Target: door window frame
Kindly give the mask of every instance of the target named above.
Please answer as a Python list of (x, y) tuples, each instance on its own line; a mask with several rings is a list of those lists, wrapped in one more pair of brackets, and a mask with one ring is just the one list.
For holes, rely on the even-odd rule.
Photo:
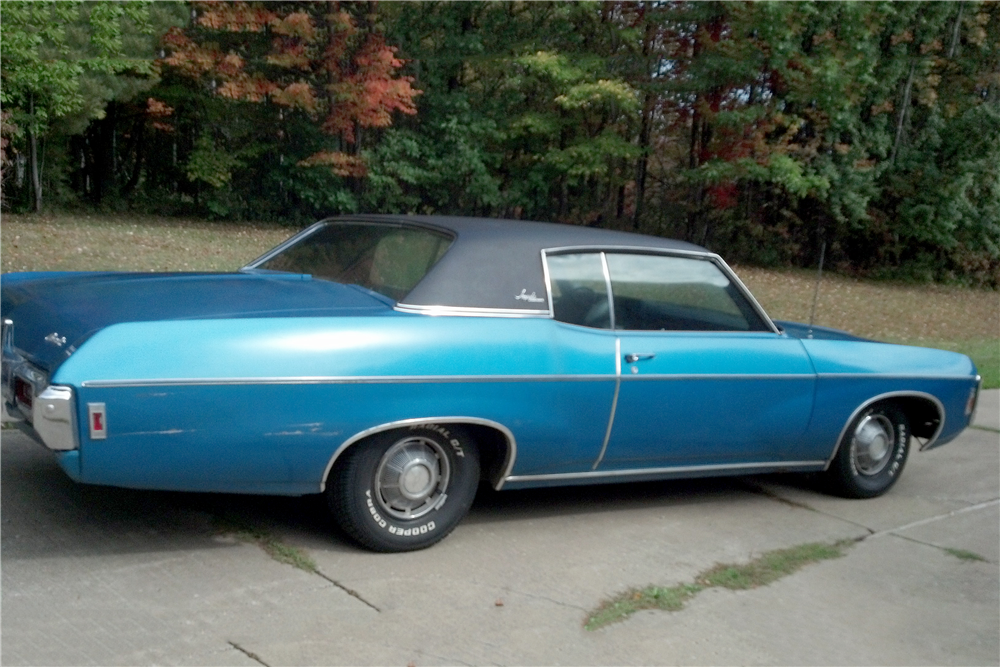
[[(614, 298), (609, 267), (606, 254), (638, 254), (697, 259), (711, 262), (730, 282), (770, 330), (773, 334), (782, 334), (781, 330), (777, 327), (757, 300), (726, 262), (716, 253), (629, 246), (565, 246), (542, 249), (543, 277), (547, 292), (549, 318), (554, 319), (554, 312), (552, 281), (549, 269), (548, 256), (553, 255), (580, 254), (599, 254), (601, 258), (610, 312), (610, 329), (596, 328), (578, 324), (564, 323), (573, 326), (577, 326), (600, 331), (626, 331), (615, 329), (614, 306)], [(712, 333), (754, 333), (735, 331), (713, 331)], [(692, 330), (681, 333), (697, 333)]]

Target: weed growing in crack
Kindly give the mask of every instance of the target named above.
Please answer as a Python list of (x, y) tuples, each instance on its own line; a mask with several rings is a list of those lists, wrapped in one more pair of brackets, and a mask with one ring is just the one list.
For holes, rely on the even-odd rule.
[(986, 558), (974, 552), (962, 549), (948, 548), (944, 548), (945, 552), (961, 560), (969, 561), (987, 562)]
[(265, 529), (250, 525), (241, 519), (230, 516), (216, 516), (213, 522), (218, 532), (232, 535), (242, 541), (256, 544), (268, 555), (277, 562), (289, 565), (310, 573), (318, 573), (317, 566), (314, 560), (301, 549), (282, 542)]
[(843, 556), (847, 548), (857, 540), (843, 540), (832, 544), (812, 543), (767, 552), (745, 564), (718, 564), (696, 576), (695, 582), (671, 587), (650, 586), (642, 589), (632, 589), (607, 600), (588, 616), (584, 626), (588, 630), (594, 630), (625, 619), (638, 611), (649, 609), (661, 609), (667, 611), (680, 611), (688, 600), (707, 588), (720, 587), (732, 590), (744, 590), (766, 585), (792, 573), (811, 563)]

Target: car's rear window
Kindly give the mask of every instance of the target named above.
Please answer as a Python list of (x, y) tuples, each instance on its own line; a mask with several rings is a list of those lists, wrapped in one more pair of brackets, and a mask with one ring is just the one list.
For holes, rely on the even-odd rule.
[(434, 230), (394, 225), (356, 223), (338, 223), (324, 226), (255, 268), (267, 270), (310, 274), (315, 277), (345, 284), (356, 284), (398, 301), (411, 291), (443, 255), (454, 240), (449, 236)]

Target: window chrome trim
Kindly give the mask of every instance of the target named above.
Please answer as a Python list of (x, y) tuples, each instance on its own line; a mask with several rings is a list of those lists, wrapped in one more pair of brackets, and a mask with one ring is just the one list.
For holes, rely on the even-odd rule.
[(314, 223), (308, 227), (292, 235), (284, 241), (255, 259), (245, 265), (239, 269), (240, 271), (254, 269), (284, 251), (291, 246), (308, 237), (314, 234), (327, 224), (327, 220), (322, 220)]
[(412, 426), (431, 424), (470, 424), (489, 427), (499, 431), (507, 441), (507, 450), (504, 463), (496, 480), (492, 480), (495, 490), (499, 491), (509, 476), (515, 462), (517, 451), (516, 439), (511, 431), (500, 423), (482, 418), (449, 416), (432, 418), (416, 418), (394, 421), (369, 428), (354, 435), (342, 443), (334, 452), (326, 466), (319, 487), (319, 492), (323, 493), (326, 489), (326, 481), (337, 459), (351, 446), (369, 437), (382, 432)]
[[(606, 290), (606, 297), (608, 301), (610, 330), (616, 331), (614, 294), (607, 257), (605, 252), (601, 252), (600, 255), (605, 282)], [(618, 374), (620, 377), (620, 340), (616, 345), (617, 354), (619, 361), (615, 363), (619, 370)]]
[(486, 317), (523, 318), (552, 318), (552, 310), (518, 309), (488, 308), (456, 306), (430, 305), (418, 305), (398, 303), (394, 307), (395, 311), (405, 313), (432, 316)]
[(749, 472), (763, 470), (775, 470), (807, 468), (818, 468), (824, 465), (826, 461), (818, 460), (816, 461), (779, 461), (738, 464), (715, 464), (615, 470), (591, 471), (583, 472), (508, 476), (505, 483), (583, 480), (614, 479), (627, 477), (654, 476), (672, 474), (684, 474), (702, 472)]
[(369, 219), (362, 215), (357, 216), (329, 217), (318, 221), (294, 234), (284, 241), (237, 270), (252, 270), (276, 256), (292, 246), (314, 234), (322, 228), (343, 224), (404, 228), (423, 230), (431, 230), (450, 237), (452, 244), (457, 237), (454, 230), (430, 223), (424, 224), (401, 220), (377, 220)]
[(771, 329), (775, 334), (782, 335), (782, 330), (777, 327), (749, 289), (745, 285), (723, 258), (717, 254), (712, 253), (711, 256), (717, 265), (727, 276), (737, 289), (749, 302), (758, 314)]
[(938, 411), (940, 417), (938, 427), (932, 435), (921, 447), (921, 451), (930, 448), (940, 435), (943, 430), (946, 420), (946, 411), (941, 401), (934, 396), (925, 392), (904, 390), (883, 393), (866, 400), (857, 408), (851, 414), (846, 421), (836, 441), (833, 451), (825, 463), (824, 469), (828, 468), (836, 457), (842, 444), (847, 431), (851, 424), (860, 413), (875, 403), (887, 399), (903, 397), (918, 398), (928, 400), (934, 404)]
[[(720, 255), (707, 251), (699, 251), (638, 246), (567, 246), (543, 249), (542, 253), (543, 259), (543, 266), (547, 266), (547, 254), (598, 253), (602, 253), (602, 262), (607, 263), (605, 253), (623, 253), (681, 257), (701, 259), (712, 262), (735, 287), (737, 291), (746, 299), (752, 308), (770, 329), (770, 333), (781, 335), (782, 333), (750, 291)], [(613, 323), (613, 295), (609, 304), (612, 309), (612, 325)], [(551, 286), (546, 282), (546, 287), (551, 294)], [(610, 284), (610, 274), (607, 278)], [(729, 333), (727, 332), (712, 332), (716, 333)]]

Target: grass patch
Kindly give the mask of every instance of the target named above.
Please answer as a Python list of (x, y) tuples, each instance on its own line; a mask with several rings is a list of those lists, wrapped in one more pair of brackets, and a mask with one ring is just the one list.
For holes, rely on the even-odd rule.
[(594, 630), (624, 620), (638, 611), (652, 609), (659, 609), (667, 611), (680, 611), (686, 602), (704, 588), (695, 584), (684, 584), (667, 588), (653, 586), (642, 589), (633, 589), (605, 602), (588, 617), (585, 626), (586, 630)]
[(261, 548), (265, 553), (277, 562), (289, 565), (310, 573), (318, 573), (316, 562), (309, 555), (299, 548), (283, 543), (268, 531), (262, 528), (254, 526), (239, 518), (226, 515), (213, 517), (214, 528), (221, 534), (231, 535), (242, 541), (255, 544)]
[(196, 271), (231, 271), (237, 269), (293, 234), (297, 228), (255, 223), (227, 223), (147, 216), (64, 214), (34, 216), (4, 214), (1, 235), (0, 269), (4, 272), (51, 270)]
[(944, 551), (960, 560), (969, 561), (987, 562), (986, 558), (974, 552), (961, 549), (949, 548), (945, 548)]
[(680, 611), (688, 600), (707, 588), (718, 587), (734, 590), (745, 590), (767, 585), (794, 572), (811, 563), (843, 556), (847, 547), (854, 544), (854, 540), (846, 540), (831, 544), (811, 543), (767, 552), (745, 564), (718, 564), (696, 576), (694, 582), (670, 587), (660, 587), (652, 586), (641, 589), (631, 589), (604, 602), (588, 616), (584, 626), (588, 630), (594, 630), (616, 622), (622, 621), (638, 611), (650, 609), (659, 609), (667, 611)]

